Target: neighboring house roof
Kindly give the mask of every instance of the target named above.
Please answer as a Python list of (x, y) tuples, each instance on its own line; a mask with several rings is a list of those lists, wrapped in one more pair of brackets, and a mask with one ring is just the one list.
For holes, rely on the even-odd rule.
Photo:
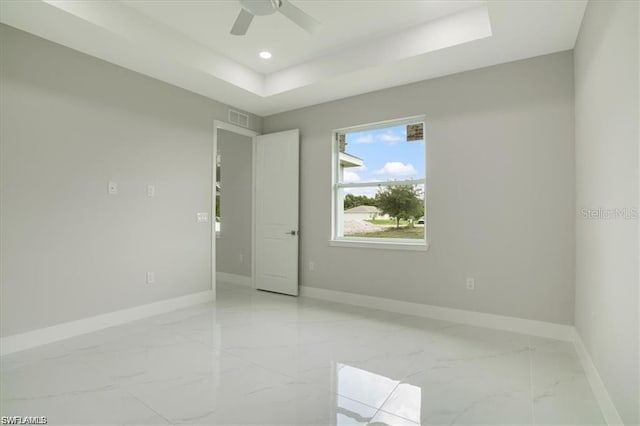
[(378, 213), (379, 209), (374, 206), (362, 205), (347, 210), (343, 213)]
[(364, 164), (364, 160), (352, 155), (345, 152), (341, 152), (339, 153), (340, 165), (345, 168), (354, 167), (359, 167), (363, 165)]

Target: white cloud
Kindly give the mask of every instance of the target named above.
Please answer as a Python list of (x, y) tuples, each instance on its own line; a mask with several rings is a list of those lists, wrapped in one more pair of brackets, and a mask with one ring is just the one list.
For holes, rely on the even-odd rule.
[(388, 131), (380, 135), (379, 134), (379, 139), (384, 142), (395, 143), (399, 142), (403, 140), (402, 136)]
[(360, 182), (361, 180), (360, 176), (355, 172), (348, 170), (344, 170), (343, 181), (345, 183), (353, 183)]
[(374, 142), (373, 135), (369, 133), (370, 134), (365, 134), (361, 136), (360, 136), (354, 140), (353, 139), (353, 143), (358, 144), (365, 144), (372, 143)]
[(387, 162), (384, 167), (380, 169), (375, 171), (375, 174), (382, 175), (382, 174), (392, 176), (407, 176), (416, 175), (417, 172), (413, 165), (410, 163), (405, 164), (401, 162)]

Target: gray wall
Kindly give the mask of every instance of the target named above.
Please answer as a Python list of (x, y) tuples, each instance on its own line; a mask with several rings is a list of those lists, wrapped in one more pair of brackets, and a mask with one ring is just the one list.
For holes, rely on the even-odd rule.
[[(4, 336), (156, 301), (210, 289), (210, 224), (196, 224), (196, 212), (211, 210), (212, 143), (213, 119), (227, 120), (227, 106), (7, 27), (0, 26), (1, 59), (0, 134), (1, 177), (0, 334)], [(107, 196), (107, 182), (118, 181), (120, 193), (116, 196)], [(145, 271), (155, 271), (156, 283), (150, 286), (145, 283)], [(146, 198), (146, 184), (156, 185), (156, 198)], [(251, 117), (253, 127), (259, 130), (262, 120)]]
[(583, 219), (582, 209), (638, 208), (638, 72), (638, 2), (591, 1), (587, 8), (575, 49), (576, 169), (576, 297), (575, 324), (587, 348), (625, 423), (636, 424), (640, 423), (638, 380), (638, 334), (638, 221), (621, 219)]
[[(301, 285), (567, 324), (573, 322), (574, 272), (574, 155), (573, 64), (571, 52), (564, 52), (403, 86), (266, 117), (263, 123), (264, 133), (294, 128), (301, 129)], [(426, 114), (428, 249), (424, 252), (330, 247), (331, 195), (331, 129), (409, 116)], [(476, 277), (476, 291), (465, 290), (466, 276)], [(309, 272), (308, 261), (315, 261), (315, 272)]]
[(252, 209), (252, 139), (246, 136), (218, 129), (218, 149), (221, 155), (221, 233), (216, 242), (216, 271), (251, 277)]

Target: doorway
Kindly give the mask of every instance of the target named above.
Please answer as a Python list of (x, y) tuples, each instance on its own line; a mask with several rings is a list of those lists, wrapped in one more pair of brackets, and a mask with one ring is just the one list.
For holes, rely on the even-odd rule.
[(214, 127), (214, 174), (214, 191), (212, 203), (212, 238), (212, 251), (214, 255), (212, 261), (213, 287), (216, 291), (216, 282), (225, 283), (247, 287), (252, 287), (254, 271), (254, 222), (253, 179), (254, 149), (256, 133), (252, 131), (230, 124), (216, 121)]
[(241, 127), (215, 120), (213, 145), (212, 214), (212, 290), (216, 293), (218, 281), (273, 292), (297, 296), (299, 288), (298, 275), (298, 265), (299, 231), (298, 227), (299, 205), (299, 133), (297, 129), (262, 135)]

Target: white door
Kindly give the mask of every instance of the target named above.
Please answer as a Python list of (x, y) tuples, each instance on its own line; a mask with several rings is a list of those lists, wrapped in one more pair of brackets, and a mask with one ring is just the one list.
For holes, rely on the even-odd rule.
[(298, 237), (299, 181), (299, 131), (296, 129), (283, 132), (257, 136), (255, 179), (255, 239), (255, 287), (259, 289), (292, 295), (298, 295)]

